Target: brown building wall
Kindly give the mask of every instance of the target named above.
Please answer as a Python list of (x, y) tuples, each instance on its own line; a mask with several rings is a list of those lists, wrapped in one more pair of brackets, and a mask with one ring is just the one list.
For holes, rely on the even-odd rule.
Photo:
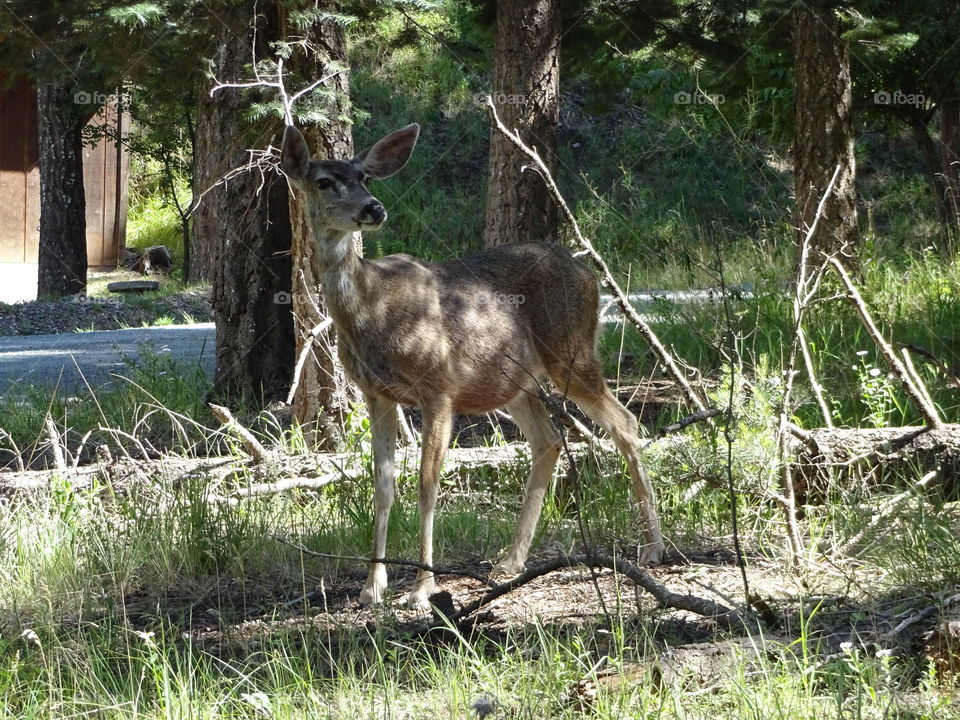
[[(38, 256), (39, 228), (39, 182), (37, 113), (35, 89), (25, 80), (0, 93), (0, 263), (36, 263)], [(125, 149), (110, 141), (100, 141), (96, 145), (85, 147), (83, 155), (86, 208), (88, 265), (92, 268), (115, 267), (121, 258), (125, 241), (129, 156)], [(89, 123), (117, 122), (116, 104), (107, 105), (102, 115), (93, 118)], [(123, 114), (120, 119), (124, 132), (128, 126), (127, 117)]]

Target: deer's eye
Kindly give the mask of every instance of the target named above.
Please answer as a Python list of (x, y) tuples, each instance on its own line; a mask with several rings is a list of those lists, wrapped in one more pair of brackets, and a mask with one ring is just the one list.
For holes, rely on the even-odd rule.
[(316, 184), (319, 189), (324, 190), (328, 189), (332, 187), (334, 183), (332, 179), (328, 178), (319, 178)]

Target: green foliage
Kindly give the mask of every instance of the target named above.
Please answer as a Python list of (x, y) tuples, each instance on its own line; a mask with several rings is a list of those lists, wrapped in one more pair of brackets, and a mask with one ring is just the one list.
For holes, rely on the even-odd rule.
[[(138, 362), (127, 359), (126, 379), (117, 379), (109, 389), (85, 389), (70, 393), (60, 389), (27, 388), (8, 392), (0, 399), (0, 427), (9, 434), (27, 464), (46, 465), (44, 419), (48, 411), (62, 435), (65, 447), (88, 461), (96, 445), (105, 444), (115, 453), (140, 455), (140, 449), (109, 430), (115, 428), (144, 439), (155, 445), (191, 454), (215, 450), (197, 422), (202, 423), (209, 415), (205, 399), (210, 387), (203, 368), (185, 366), (166, 354), (145, 347), (140, 349)], [(12, 444), (4, 444), (0, 452), (0, 463), (12, 465)]]

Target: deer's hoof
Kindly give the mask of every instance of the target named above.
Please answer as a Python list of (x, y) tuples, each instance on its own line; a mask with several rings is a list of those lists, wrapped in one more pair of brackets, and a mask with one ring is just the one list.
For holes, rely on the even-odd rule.
[(515, 576), (521, 573), (525, 570), (525, 563), (520, 561), (508, 559), (504, 559), (495, 565), (490, 574), (491, 578), (506, 577), (510, 577)]
[(406, 603), (409, 610), (420, 612), (429, 612), (431, 609), (431, 605), (429, 601), (429, 593), (420, 590), (409, 592)]
[(664, 543), (660, 541), (645, 546), (640, 555), (640, 563), (644, 565), (653, 565), (660, 564), (663, 560), (666, 550)]
[(359, 605), (368, 606), (379, 604), (383, 602), (386, 589), (376, 585), (367, 585), (362, 591), (359, 597)]

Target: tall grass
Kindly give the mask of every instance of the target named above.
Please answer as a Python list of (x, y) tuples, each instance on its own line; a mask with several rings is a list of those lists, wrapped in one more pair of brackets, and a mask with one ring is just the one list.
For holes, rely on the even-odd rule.
[[(147, 483), (109, 494), (107, 485), (81, 491), (55, 480), (49, 494), (0, 506), (0, 624), (0, 717), (207, 718), (468, 717), (472, 705), (495, 708), (493, 717), (706, 718), (890, 717), (891, 708), (909, 708), (911, 718), (955, 717), (956, 688), (921, 659), (881, 652), (857, 639), (838, 650), (831, 634), (846, 626), (851, 606), (867, 618), (879, 608), (888, 613), (907, 594), (943, 592), (960, 576), (956, 512), (917, 505), (922, 518), (907, 518), (911, 532), (881, 535), (868, 554), (834, 581), (811, 572), (809, 596), (779, 559), (778, 540), (745, 523), (751, 562), (771, 577), (763, 587), (797, 588), (774, 599), (785, 623), (777, 633), (741, 636), (704, 654), (683, 647), (697, 632), (676, 616), (644, 606), (640, 616), (627, 592), (609, 614), (494, 627), (486, 634), (439, 633), (423, 636), (404, 630), (404, 614), (388, 606), (360, 623), (341, 587), (358, 588), (364, 569), (352, 563), (305, 556), (272, 537), (291, 537), (313, 549), (350, 555), (367, 552), (370, 525), (368, 484), (338, 487), (311, 499), (288, 496), (248, 500), (238, 506), (212, 506), (205, 497), (206, 477), (175, 486)], [(446, 502), (438, 514), (438, 552), (446, 562), (475, 563), (506, 543), (513, 511), (494, 508), (478, 515), (476, 502), (467, 497)], [(667, 533), (686, 551), (725, 531), (726, 498), (710, 488), (695, 497), (663, 487)], [(625, 487), (609, 482), (622, 468), (603, 462), (596, 477), (585, 477), (583, 512), (594, 529), (621, 535)], [(416, 546), (415, 487), (403, 481), (391, 530), (391, 554), (411, 556)], [(535, 552), (554, 542), (566, 546), (578, 536), (571, 515), (552, 498)], [(853, 534), (863, 520), (852, 501), (845, 512), (836, 504), (827, 523), (830, 533)], [(745, 515), (772, 519), (761, 502), (751, 500)], [(841, 600), (847, 613), (825, 610), (825, 597)], [(713, 571), (707, 564), (694, 566), (692, 577)], [(314, 599), (284, 604), (306, 591)]]

